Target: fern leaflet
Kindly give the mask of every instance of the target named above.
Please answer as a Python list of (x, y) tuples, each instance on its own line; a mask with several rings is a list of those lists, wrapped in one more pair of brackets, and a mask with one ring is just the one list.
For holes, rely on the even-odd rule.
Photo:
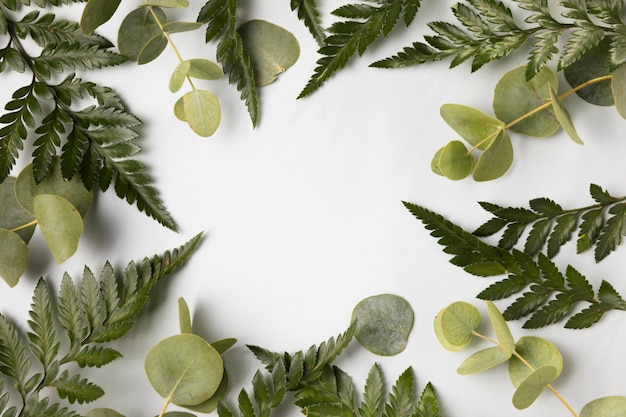
[(320, 47), (326, 46), (326, 33), (321, 23), (320, 16), (316, 0), (291, 0), (291, 10), (296, 11), (299, 19), (302, 20), (309, 31)]

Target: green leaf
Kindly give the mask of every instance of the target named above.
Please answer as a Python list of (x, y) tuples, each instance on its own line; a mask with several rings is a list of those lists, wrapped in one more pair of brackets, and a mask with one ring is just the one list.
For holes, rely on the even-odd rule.
[(496, 334), (499, 345), (504, 354), (511, 356), (515, 347), (515, 342), (509, 327), (501, 313), (492, 301), (487, 301), (488, 314), (493, 328)]
[(190, 63), (188, 75), (193, 78), (201, 79), (206, 80), (217, 80), (223, 76), (223, 72), (221, 67), (217, 64), (212, 61), (205, 59), (197, 58), (192, 59), (186, 61)]
[(453, 351), (459, 351), (467, 347), (470, 343), (473, 337), (473, 333), (480, 323), (480, 314), (476, 308), (470, 304), (465, 302), (455, 302), (440, 311), (435, 318), (434, 327), (437, 338), (444, 348)]
[(104, 392), (100, 387), (77, 375), (70, 376), (68, 371), (66, 370), (50, 385), (56, 388), (59, 395), (63, 399), (67, 398), (70, 403), (76, 402), (80, 404), (91, 402), (103, 396)]
[(457, 372), (462, 375), (467, 375), (475, 373), (479, 373), (487, 370), (506, 362), (511, 356), (511, 354), (506, 352), (499, 346), (494, 346), (476, 352), (466, 359), (461, 364), (457, 369)]
[(195, 133), (203, 137), (208, 137), (214, 134), (219, 126), (221, 118), (221, 108), (218, 99), (212, 92), (204, 90), (192, 90), (182, 97), (184, 108), (184, 116), (185, 120)]
[(472, 155), (461, 141), (456, 140), (450, 142), (437, 153), (433, 161), (433, 165), (436, 166), (437, 172), (449, 179), (454, 180), (460, 180), (466, 178), (473, 171), (476, 161)]
[(184, 8), (189, 7), (189, 1), (187, 0), (148, 0), (147, 3), (150, 6), (154, 6), (170, 8)]
[(406, 347), (409, 335), (412, 329), (414, 320), (414, 312), (410, 305), (405, 299), (393, 294), (381, 294), (366, 298), (358, 303), (352, 313), (351, 321), (356, 323), (355, 337), (364, 348), (376, 354), (387, 356), (395, 355), (403, 351)]
[(513, 405), (518, 409), (524, 409), (530, 406), (540, 395), (543, 391), (557, 376), (557, 371), (553, 366), (547, 365), (536, 369), (525, 378), (518, 386), (513, 396)]
[(202, 23), (198, 22), (183, 22), (177, 21), (175, 22), (170, 22), (163, 25), (163, 32), (171, 34), (172, 33), (179, 33), (193, 31), (198, 29), (202, 27)]
[(84, 413), (84, 417), (125, 417), (125, 416), (112, 409), (106, 408), (95, 408), (89, 410)]
[(64, 179), (61, 169), (60, 158), (54, 157), (47, 175), (41, 182), (36, 183), (33, 172), (33, 165), (30, 164), (22, 170), (17, 179), (15, 186), (16, 197), (22, 206), (32, 214), (34, 211), (34, 198), (43, 194), (55, 195), (66, 200), (75, 207), (84, 219), (91, 206), (93, 199), (93, 190), (87, 190), (81, 180), (77, 176), (69, 180)]
[(34, 232), (36, 225), (25, 226), (34, 220), (32, 214), (25, 210), (21, 204), (17, 201), (15, 193), (15, 185), (16, 179), (13, 177), (7, 177), (0, 185), (0, 201), (2, 201), (2, 216), (0, 216), (0, 229), (5, 229), (9, 231), (20, 228), (14, 232), (27, 244)]
[(110, 20), (110, 19), (114, 14), (122, 0), (88, 0), (83, 11), (80, 23), (81, 29), (85, 34), (92, 34), (100, 26)]
[(320, 14), (316, 0), (290, 0), (291, 10), (293, 11), (297, 11), (297, 15), (300, 20), (304, 22), (305, 26), (309, 29), (309, 31), (320, 47), (324, 47), (326, 35), (325, 31), (321, 23)]
[(451, 127), (464, 139), (474, 147), (484, 150), (488, 148), (494, 141), (496, 137), (504, 128), (504, 122), (477, 109), (468, 106), (456, 104), (444, 104), (440, 110), (441, 116), (447, 124)]
[(217, 409), (219, 404), (224, 400), (229, 391), (229, 379), (227, 371), (224, 369), (223, 377), (217, 389), (213, 395), (208, 399), (202, 403), (195, 405), (185, 405), (184, 407), (192, 411), (204, 413), (211, 413)]
[(620, 396), (608, 396), (600, 398), (594, 400), (584, 406), (580, 413), (579, 417), (622, 417), (626, 416), (626, 397)]
[(508, 124), (521, 118), (526, 117), (509, 128), (518, 133), (536, 137), (546, 137), (555, 133), (560, 126), (549, 106), (531, 116), (527, 115), (550, 101), (550, 88), (557, 90), (558, 86), (558, 81), (555, 73), (547, 67), (542, 68), (529, 82), (526, 78), (524, 65), (508, 72), (500, 79), (495, 88), (493, 106), (497, 118)]
[(205, 401), (215, 394), (222, 380), (224, 368), (221, 356), (210, 344), (197, 335), (189, 334), (179, 334), (162, 340), (149, 351), (145, 361), (145, 370), (149, 380), (155, 390), (163, 397), (177, 405), (197, 405)]
[(550, 88), (550, 97), (552, 101), (552, 105), (554, 112), (557, 119), (565, 131), (573, 141), (581, 145), (585, 144), (580, 137), (574, 126), (570, 115), (568, 111), (562, 103), (556, 92), (553, 88)]
[[(553, 344), (545, 339), (533, 336), (524, 336), (518, 340), (515, 346), (516, 351), (533, 369), (537, 369), (548, 366), (554, 369), (554, 374), (550, 382), (559, 376), (563, 368), (563, 359), (557, 347)], [(528, 366), (515, 357), (508, 362), (508, 370), (511, 381), (516, 388), (520, 386), (533, 372)]]
[[(163, 37), (161, 29), (154, 17), (154, 14), (163, 25), (166, 21), (166, 15), (159, 7), (143, 7), (132, 11), (126, 16), (122, 22), (118, 31), (118, 47), (121, 53), (131, 60), (138, 60), (140, 54), (151, 40), (159, 36)], [(167, 41), (165, 40), (157, 44), (155, 48), (150, 50), (150, 56), (146, 50), (143, 57), (144, 63), (156, 58), (167, 45)]]
[(188, 75), (191, 64), (189, 61), (184, 61), (179, 63), (172, 74), (170, 78), (169, 84), (169, 88), (171, 92), (175, 92), (179, 91), (182, 86)]
[(175, 103), (173, 110), (175, 117), (176, 117), (181, 121), (186, 122), (185, 108), (184, 103), (183, 97), (180, 97)]
[(149, 40), (144, 46), (139, 53), (137, 57), (137, 64), (142, 65), (148, 63), (155, 59), (160, 55), (167, 45), (167, 39), (164, 34), (158, 34)]
[(359, 407), (359, 412), (362, 417), (377, 417), (379, 414), (383, 403), (384, 387), (382, 373), (379, 364), (374, 364), (370, 369), (367, 376), (362, 402)]
[(27, 245), (19, 235), (6, 229), (0, 229), (0, 277), (11, 287), (15, 287), (24, 273), (28, 264), (29, 256), (29, 250)]
[(479, 157), (474, 169), (473, 178), (477, 181), (489, 181), (503, 176), (513, 163), (514, 153), (511, 141), (507, 133), (503, 130), (498, 134), (493, 142)]
[(179, 324), (180, 332), (184, 334), (187, 333), (191, 334), (193, 331), (191, 317), (189, 309), (187, 304), (183, 297), (179, 297), (178, 302), (178, 310)]
[(240, 26), (237, 30), (241, 37), (243, 45), (244, 51), (249, 55), (255, 78), (255, 82), (257, 86), (265, 86), (275, 81), (278, 76), (292, 66), (298, 60), (300, 53), (300, 47), (298, 41), (292, 33), (279, 26), (263, 20), (251, 20)]
[(611, 89), (613, 96), (616, 109), (622, 118), (626, 118), (626, 66), (622, 65), (612, 73), (611, 85)]
[(62, 197), (46, 194), (39, 194), (33, 200), (33, 213), (45, 239), (57, 263), (62, 263), (72, 256), (78, 248), (78, 244), (83, 231), (83, 222), (80, 214), (74, 206)]
[[(599, 77), (609, 75), (611, 71), (609, 62), (610, 46), (610, 38), (605, 38), (596, 46), (589, 50), (563, 71), (565, 78), (573, 89), (587, 82)], [(612, 106), (614, 103), (610, 80), (606, 80), (601, 82), (596, 82), (576, 91), (578, 96), (589, 103), (604, 106)]]

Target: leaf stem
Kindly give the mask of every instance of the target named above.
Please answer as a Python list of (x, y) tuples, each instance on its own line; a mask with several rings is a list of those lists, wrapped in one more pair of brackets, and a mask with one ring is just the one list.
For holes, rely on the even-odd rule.
[(27, 223), (10, 230), (11, 232), (15, 232), (28, 228), (28, 227), (36, 225), (38, 223), (37, 220), (33, 220), (33, 221)]
[(171, 396), (168, 396), (166, 399), (164, 404), (162, 408), (158, 417), (163, 417), (165, 413), (167, 408), (169, 405), (171, 401)]

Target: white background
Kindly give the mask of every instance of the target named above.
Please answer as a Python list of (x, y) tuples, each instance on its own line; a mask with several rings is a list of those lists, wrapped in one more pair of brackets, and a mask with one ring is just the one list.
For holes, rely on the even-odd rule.
[[(396, 357), (375, 357), (354, 342), (336, 363), (352, 375), (360, 393), (371, 364), (379, 362), (390, 385), (406, 367), (414, 367), (420, 392), (430, 380), (437, 391), (444, 417), (567, 416), (568, 412), (548, 391), (529, 409), (517, 412), (510, 403), (513, 390), (504, 367), (478, 375), (458, 376), (455, 369), (480, 343), (458, 354), (443, 350), (432, 332), (434, 314), (455, 300), (469, 301), (486, 310), (474, 296), (493, 281), (470, 276), (448, 262), (449, 257), (400, 202), (407, 201), (428, 207), (471, 231), (490, 216), (477, 205), (478, 200), (504, 205), (526, 205), (529, 198), (549, 197), (570, 209), (592, 203), (587, 188), (594, 182), (616, 195), (625, 194), (623, 121), (612, 108), (593, 107), (572, 96), (565, 102), (586, 145), (578, 146), (561, 133), (543, 140), (513, 135), (515, 162), (504, 178), (489, 183), (453, 182), (431, 173), (430, 161), (436, 150), (457, 136), (438, 115), (443, 103), (467, 104), (489, 112), (495, 83), (507, 71), (524, 63), (526, 50), (472, 74), (466, 64), (450, 71), (446, 62), (399, 70), (368, 69), (368, 63), (394, 54), (429, 31), (424, 24), (435, 19), (451, 21), (450, 2), (425, 1), (410, 30), (400, 24), (389, 38), (375, 43), (363, 57), (354, 60), (311, 97), (295, 100), (315, 69), (317, 45), (285, 1), (240, 1), (240, 21), (261, 17), (292, 31), (301, 43), (301, 58), (275, 83), (260, 90), (262, 114), (259, 126), (254, 130), (238, 92), (224, 79), (196, 84), (217, 94), (222, 104), (222, 125), (212, 138), (197, 137), (171, 113), (178, 95), (168, 92), (168, 79), (177, 62), (170, 48), (157, 60), (144, 66), (129, 64), (83, 75), (85, 79), (107, 85), (121, 93), (131, 111), (143, 120), (140, 160), (146, 163), (165, 203), (181, 229), (176, 235), (110, 193), (100, 194), (86, 220), (85, 233), (76, 256), (62, 265), (55, 265), (38, 233), (30, 246), (34, 257), (18, 287), (0, 289), (0, 311), (24, 325), (35, 281), (43, 275), (57, 286), (65, 270), (78, 281), (85, 265), (98, 272), (107, 259), (120, 269), (129, 262), (178, 246), (203, 230), (203, 243), (185, 268), (159, 285), (133, 331), (114, 345), (125, 357), (100, 370), (82, 371), (108, 393), (99, 401), (81, 408), (111, 407), (128, 416), (157, 415), (163, 402), (152, 390), (143, 371), (144, 354), (158, 341), (177, 332), (177, 297), (184, 297), (192, 309), (198, 333), (210, 340), (235, 336), (240, 342), (224, 356), (231, 376), (230, 406), (241, 388), (249, 388), (253, 372), (261, 366), (244, 345), (254, 344), (278, 351), (297, 351), (332, 337), (348, 328), (352, 308), (364, 297), (381, 293), (400, 294), (412, 304), (417, 318), (406, 350)], [(613, 311), (593, 328), (574, 332), (555, 325), (536, 331), (523, 330), (519, 322), (510, 323), (515, 336), (536, 335), (548, 338), (561, 348), (565, 363), (564, 372), (554, 385), (577, 411), (593, 399), (608, 395), (626, 395), (622, 377), (625, 366), (626, 314)], [(624, 294), (622, 249), (597, 265), (590, 254), (578, 255), (569, 243), (555, 261), (562, 270), (571, 263), (596, 286), (604, 278)], [(214, 45), (205, 45), (202, 31), (173, 37), (184, 58), (214, 58)], [(125, 1), (115, 17), (99, 31), (114, 41), (121, 18), (139, 2)], [(25, 78), (2, 73), (0, 95), (4, 103)], [(171, 12), (171, 19), (194, 20), (203, 2), (194, 0), (189, 10)], [(333, 21), (329, 12), (343, 2), (320, 1), (325, 27)], [(298, 408), (286, 405), (277, 415), (298, 416)], [(61, 9), (61, 14), (79, 16), (82, 5)], [(30, 160), (26, 149), (18, 168)], [(562, 79), (560, 93), (568, 89)]]

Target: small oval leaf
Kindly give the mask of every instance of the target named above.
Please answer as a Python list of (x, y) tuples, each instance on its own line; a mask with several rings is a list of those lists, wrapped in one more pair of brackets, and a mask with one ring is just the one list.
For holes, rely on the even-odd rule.
[(99, 27), (110, 19), (116, 11), (121, 1), (122, 0), (88, 0), (87, 4), (86, 4), (81, 17), (80, 26), (83, 33), (87, 34), (91, 34)]
[(477, 308), (470, 304), (465, 302), (455, 302), (440, 311), (435, 318), (434, 328), (437, 338), (444, 348), (451, 351), (459, 351), (467, 347), (470, 343), (473, 337), (473, 333), (480, 323), (480, 314)]
[(608, 396), (606, 397), (598, 398), (585, 405), (581, 411), (579, 417), (626, 417), (626, 397), (622, 396)]
[(94, 408), (84, 413), (84, 417), (123, 417), (125, 416), (116, 411), (112, 409), (106, 408)]
[(146, 64), (157, 58), (163, 51), (166, 47), (168, 42), (166, 37), (162, 33), (155, 36), (146, 43), (139, 53), (137, 57), (137, 64), (142, 65)]
[(34, 218), (31, 213), (26, 210), (18, 201), (15, 194), (15, 188), (16, 178), (8, 176), (0, 185), (0, 199), (2, 206), (2, 214), (0, 217), (0, 229), (14, 230), (21, 238), (24, 242), (28, 243), (33, 234), (36, 226), (32, 225), (27, 227), (23, 227), (33, 222)]
[(493, 302), (487, 301), (488, 314), (493, 328), (500, 346), (505, 354), (510, 357), (514, 350), (515, 346), (515, 342), (508, 325), (506, 321), (499, 310)]
[(222, 77), (223, 73), (222, 69), (219, 65), (212, 61), (205, 59), (197, 58), (186, 61), (190, 63), (189, 76), (199, 79), (208, 80), (216, 80)]
[(24, 273), (28, 264), (29, 256), (29, 252), (28, 247), (21, 237), (15, 233), (4, 229), (0, 229), (0, 276), (10, 287), (14, 287)]
[(465, 178), (472, 173), (472, 171), (475, 165), (475, 160), (464, 144), (460, 141), (456, 140), (449, 143), (438, 153), (439, 159), (437, 166), (442, 175), (451, 180), (460, 180)]
[(186, 122), (185, 109), (184, 104), (183, 97), (180, 97), (175, 103), (173, 110), (174, 111), (174, 115), (180, 120), (184, 122)]
[[(569, 66), (564, 69), (563, 73), (566, 80), (573, 89), (591, 80), (610, 74), (610, 60), (612, 37), (606, 37), (596, 46), (590, 49), (577, 60)], [(594, 83), (576, 91), (578, 96), (589, 103), (602, 106), (610, 106), (614, 104), (610, 80)]]
[(584, 143), (580, 137), (574, 126), (570, 115), (567, 109), (563, 104), (554, 89), (550, 87), (550, 97), (552, 101), (552, 105), (554, 113), (564, 130), (574, 142), (583, 145)]
[(523, 380), (517, 388), (513, 396), (513, 405), (518, 409), (524, 409), (528, 407), (540, 396), (543, 391), (556, 377), (558, 373), (556, 369), (553, 366), (547, 365), (536, 369), (529, 374), (526, 379)]
[(626, 65), (622, 65), (612, 73), (611, 86), (612, 93), (614, 98), (614, 102), (617, 110), (621, 117), (626, 119)]
[[(148, 7), (142, 7), (131, 11), (123, 20), (118, 31), (118, 47), (121, 53), (126, 56), (129, 60), (137, 60), (141, 52), (149, 41), (162, 33), (159, 25), (155, 20), (153, 15)], [(152, 10), (163, 25), (166, 21), (166, 16), (162, 9), (152, 6)]]
[(187, 0), (148, 0), (147, 3), (150, 6), (156, 6), (170, 8), (184, 8), (189, 7), (189, 1)]
[(181, 296), (178, 300), (178, 306), (179, 324), (180, 332), (184, 334), (185, 333), (193, 333), (191, 317), (189, 309), (187, 303)]
[[(556, 370), (555, 379), (561, 373), (563, 366), (563, 359), (557, 347), (550, 342), (542, 338), (531, 336), (526, 336), (519, 339), (515, 346), (516, 352), (528, 363), (535, 369), (548, 365), (552, 367)], [(516, 388), (533, 372), (523, 362), (516, 358), (512, 358), (508, 364), (508, 370), (511, 381)]]
[(479, 110), (469, 106), (454, 104), (444, 104), (440, 109), (440, 114), (446, 123), (471, 145), (479, 149), (486, 149), (494, 140), (497, 135), (504, 127), (504, 122)]
[(57, 263), (62, 263), (73, 255), (78, 247), (79, 241), (83, 231), (83, 223), (81, 215), (75, 207), (69, 202), (63, 198), (55, 195), (45, 194), (39, 194), (33, 200), (34, 214), (43, 235)]
[(170, 22), (163, 25), (163, 31), (167, 33), (179, 33), (193, 31), (199, 29), (203, 24), (199, 22), (186, 22), (176, 21), (174, 22)]
[(511, 356), (511, 354), (506, 352), (499, 346), (487, 348), (476, 352), (469, 357), (457, 368), (457, 372), (462, 375), (466, 375), (485, 371), (506, 362)]
[(488, 181), (499, 178), (505, 174), (513, 163), (514, 155), (513, 147), (510, 139), (506, 131), (502, 131), (496, 138), (496, 139), (480, 156), (474, 169), (473, 176), (474, 180), (479, 181)]
[(366, 298), (358, 303), (353, 311), (351, 321), (356, 322), (355, 337), (364, 348), (375, 354), (387, 356), (395, 355), (403, 351), (406, 347), (409, 335), (412, 329), (414, 320), (414, 312), (410, 305), (404, 298), (391, 294), (381, 294)]
[(169, 84), (169, 88), (171, 92), (176, 92), (180, 90), (186, 79), (189, 73), (189, 70), (191, 65), (189, 61), (184, 61), (179, 63), (173, 72), (170, 78)]
[(184, 113), (184, 117), (186, 121), (195, 133), (203, 137), (208, 137), (214, 134), (219, 126), (221, 118), (221, 110), (219, 102), (216, 96), (211, 92), (204, 90), (193, 90), (183, 95)]

